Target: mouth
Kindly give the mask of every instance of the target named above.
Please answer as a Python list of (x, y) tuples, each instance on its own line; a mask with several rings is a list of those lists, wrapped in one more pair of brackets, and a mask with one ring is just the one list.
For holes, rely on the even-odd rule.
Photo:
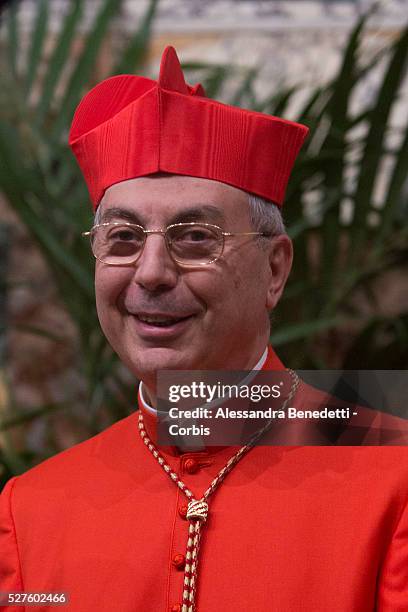
[(133, 320), (135, 324), (135, 330), (138, 336), (145, 341), (154, 343), (164, 341), (169, 342), (175, 340), (186, 332), (196, 317), (195, 314), (186, 315), (179, 313), (174, 314), (164, 313), (151, 314), (143, 313), (133, 314)]
[(180, 317), (175, 317), (172, 315), (136, 315), (137, 320), (144, 324), (153, 328), (159, 327), (160, 328), (167, 328), (178, 324), (192, 318), (193, 315), (182, 316)]

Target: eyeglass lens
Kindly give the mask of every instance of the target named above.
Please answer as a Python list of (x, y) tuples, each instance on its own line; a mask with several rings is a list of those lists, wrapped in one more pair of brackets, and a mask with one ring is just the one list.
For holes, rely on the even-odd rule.
[[(167, 228), (165, 235), (167, 247), (174, 260), (188, 265), (210, 263), (222, 255), (223, 237), (221, 230), (215, 226), (196, 224), (178, 224)], [(130, 225), (108, 224), (95, 227), (92, 231), (92, 249), (95, 256), (104, 263), (115, 265), (125, 265), (135, 262), (141, 254), (146, 240), (146, 235), (141, 227)]]

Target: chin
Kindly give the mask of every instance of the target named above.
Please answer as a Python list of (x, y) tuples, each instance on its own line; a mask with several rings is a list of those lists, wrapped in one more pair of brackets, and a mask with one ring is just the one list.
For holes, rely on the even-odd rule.
[(120, 356), (122, 360), (135, 375), (136, 377), (145, 382), (155, 380), (157, 371), (162, 370), (182, 370), (199, 369), (197, 365), (200, 361), (198, 357), (176, 349), (165, 347), (156, 347), (152, 348), (144, 348), (139, 350), (137, 355), (124, 357)]

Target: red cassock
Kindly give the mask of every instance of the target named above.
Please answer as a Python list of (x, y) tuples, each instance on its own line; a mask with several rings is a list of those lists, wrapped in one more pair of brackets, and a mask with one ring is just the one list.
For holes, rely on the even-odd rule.
[[(395, 446), (319, 446), (256, 446), (236, 466), (209, 500), (209, 517), (202, 534), (196, 603), (198, 612), (232, 611), (237, 612), (406, 612), (408, 608), (408, 448)], [(132, 612), (141, 611), (168, 612), (180, 610), (188, 525), (185, 516), (186, 497), (164, 472), (139, 437), (136, 412), (96, 436), (48, 460), (24, 474), (9, 481), (1, 497), (0, 528), (0, 591), (67, 592), (71, 600), (63, 609), (80, 612), (107, 611)], [(235, 450), (229, 447), (180, 454), (174, 447), (163, 450), (163, 456), (198, 499)], [(271, 349), (265, 366), (271, 370), (283, 367)], [(26, 610), (55, 610), (43, 604)], [(24, 610), (10, 605), (3, 610)]]

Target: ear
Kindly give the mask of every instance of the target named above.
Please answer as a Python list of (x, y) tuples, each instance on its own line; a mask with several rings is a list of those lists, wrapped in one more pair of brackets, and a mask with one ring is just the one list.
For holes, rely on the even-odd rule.
[(291, 239), (285, 234), (271, 238), (269, 257), (269, 265), (270, 275), (266, 301), (266, 306), (268, 310), (273, 310), (276, 306), (281, 296), (292, 266), (293, 256), (293, 249)]

